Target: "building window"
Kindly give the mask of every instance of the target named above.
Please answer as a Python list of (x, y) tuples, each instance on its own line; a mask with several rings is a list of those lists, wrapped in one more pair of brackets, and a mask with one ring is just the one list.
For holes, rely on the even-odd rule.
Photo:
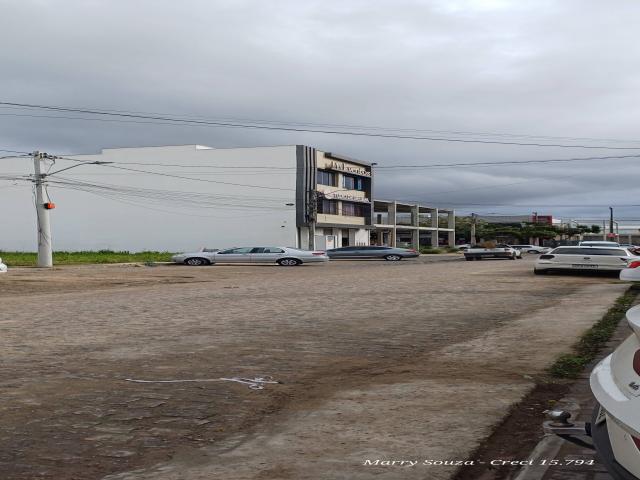
[(333, 186), (337, 186), (336, 179), (336, 173), (322, 170), (317, 170), (317, 183), (322, 185)]
[(356, 203), (342, 202), (342, 215), (347, 216), (353, 216), (364, 217), (364, 210), (363, 205)]
[(359, 177), (355, 177), (344, 175), (343, 178), (343, 187), (350, 190), (354, 190), (363, 191), (364, 189), (364, 184), (363, 179)]
[(321, 199), (318, 203), (318, 213), (325, 214), (337, 214), (337, 202), (325, 199)]

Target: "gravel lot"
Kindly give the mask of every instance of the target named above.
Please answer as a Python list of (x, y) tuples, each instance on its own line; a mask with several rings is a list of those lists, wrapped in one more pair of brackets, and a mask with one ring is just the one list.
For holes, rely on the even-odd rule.
[[(0, 278), (1, 365), (0, 468), (5, 479), (214, 479), (290, 479), (450, 478), (456, 467), (363, 465), (369, 460), (464, 460), (516, 402), (531, 389), (534, 378), (590, 326), (627, 287), (608, 277), (533, 276), (531, 260), (469, 262), (422, 258), (396, 263), (374, 261), (344, 262), (289, 268), (270, 266), (157, 267), (125, 266), (66, 267), (47, 271), (16, 268)], [(269, 375), (282, 382), (257, 391), (235, 382), (135, 383), (124, 380), (212, 379)]]

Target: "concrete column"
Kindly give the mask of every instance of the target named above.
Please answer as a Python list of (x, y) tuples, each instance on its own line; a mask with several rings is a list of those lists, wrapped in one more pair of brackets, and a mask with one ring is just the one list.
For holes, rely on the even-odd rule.
[(416, 229), (412, 231), (412, 248), (419, 250), (420, 247), (419, 242), (419, 233), (420, 233), (418, 229)]
[(448, 212), (448, 228), (452, 229), (453, 231), (448, 233), (448, 245), (451, 247), (455, 246), (455, 212), (456, 211), (452, 210)]
[(438, 223), (438, 210), (436, 207), (435, 209), (431, 209), (431, 216), (432, 214), (431, 221), (431, 226), (435, 228), (438, 228), (439, 224)]
[(437, 229), (431, 231), (431, 243), (432, 247), (437, 248), (439, 245), (439, 232)]
[(411, 207), (412, 219), (412, 225), (418, 227), (419, 225), (419, 205), (415, 204), (417, 205), (415, 205)]
[(388, 224), (394, 227), (395, 228), (397, 220), (396, 218), (397, 204), (395, 201), (393, 202), (388, 204), (387, 211), (388, 211), (388, 215), (387, 220)]
[(439, 245), (439, 220), (438, 209), (436, 208), (431, 210), (432, 220), (431, 225), (436, 229), (431, 232), (431, 243), (432, 247), (437, 248)]

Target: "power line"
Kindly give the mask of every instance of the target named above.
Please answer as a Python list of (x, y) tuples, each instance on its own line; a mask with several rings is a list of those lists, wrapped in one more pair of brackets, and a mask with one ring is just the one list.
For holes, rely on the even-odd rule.
[(232, 216), (204, 215), (198, 215), (191, 213), (187, 213), (152, 207), (128, 200), (107, 195), (96, 191), (76, 189), (70, 187), (58, 186), (55, 188), (77, 190), (89, 193), (106, 199), (141, 208), (175, 215), (186, 216), (201, 218), (244, 218), (260, 216), (270, 213), (262, 211), (259, 213), (239, 215), (235, 214)]
[[(566, 163), (587, 161), (610, 160), (620, 159), (620, 160), (640, 158), (640, 154), (633, 154), (629, 155), (620, 155), (562, 158), (550, 159), (542, 159), (495, 161), (463, 162), (459, 163), (424, 164), (404, 165), (379, 165), (374, 168), (377, 170), (392, 170), (396, 169), (400, 170), (423, 169), (442, 169), (464, 167), (498, 166), (509, 165), (543, 164), (548, 163)], [(121, 165), (160, 166), (188, 168), (234, 169), (246, 171), (254, 170), (258, 172), (265, 170), (295, 171), (296, 167), (244, 166), (227, 166), (204, 164), (186, 164), (166, 163), (144, 162), (120, 162), (117, 161), (109, 163)], [(57, 158), (78, 162), (83, 162), (85, 161), (67, 157), (59, 157)], [(0, 158), (16, 158), (15, 157), (0, 157)]]
[[(589, 141), (624, 143), (640, 143), (640, 140), (631, 140), (627, 139), (561, 136), (521, 134), (517, 133), (491, 132), (479, 132), (460, 130), (444, 130), (389, 127), (357, 124), (305, 122), (284, 121), (261, 119), (254, 119), (238, 117), (219, 117), (216, 121), (226, 121), (283, 125), (341, 128), (352, 128), (362, 130), (372, 130), (398, 132), (430, 133), (475, 136), (485, 136), (519, 138)], [(138, 114), (153, 116), (171, 117), (171, 113), (109, 109), (100, 109), (100, 111), (114, 113)], [(203, 116), (180, 114), (181, 120), (212, 120)], [(0, 108), (21, 110), (26, 107), (4, 105)], [(64, 117), (71, 119), (85, 119), (77, 117)], [(43, 116), (43, 118), (59, 118)], [(137, 123), (148, 123), (146, 122), (133, 122)]]
[[(535, 207), (554, 208), (603, 208), (611, 206), (621, 208), (635, 208), (640, 207), (640, 204), (613, 204), (609, 203), (605, 204), (539, 204), (535, 203), (529, 204), (504, 204), (494, 203), (458, 203), (446, 202), (447, 205), (465, 207), (483, 206), (496, 207), (514, 207), (531, 208)], [(406, 200), (407, 203), (418, 203), (422, 202), (429, 203), (433, 202), (426, 200), (421, 200), (417, 201), (413, 200)]]
[(435, 141), (459, 143), (493, 144), (502, 145), (546, 147), (623, 150), (636, 150), (640, 147), (624, 147), (572, 144), (525, 142), (506, 141), (496, 140), (454, 138), (385, 133), (365, 132), (331, 129), (298, 127), (281, 125), (260, 124), (256, 122), (235, 122), (216, 120), (201, 120), (185, 117), (181, 118), (162, 115), (150, 115), (84, 108), (75, 108), (47, 105), (0, 101), (0, 105), (10, 106), (34, 109), (76, 113), (122, 118), (150, 120), (165, 122), (176, 122), (186, 125), (195, 125), (219, 127), (258, 129), (276, 131), (301, 132), (354, 136), (414, 140)]
[[(635, 154), (631, 155), (618, 155), (586, 157), (577, 157), (562, 159), (536, 159), (517, 161), (513, 160), (505, 161), (488, 161), (457, 163), (427, 164), (403, 165), (379, 165), (374, 168), (377, 170), (391, 170), (398, 169), (402, 170), (421, 169), (442, 169), (464, 167), (499, 166), (508, 165), (522, 165), (526, 164), (575, 162), (620, 159), (620, 160), (629, 159), (640, 158), (640, 154)], [(277, 168), (284, 171), (289, 170), (296, 170), (296, 167), (279, 167), (257, 166), (225, 166), (207, 165), (199, 164), (195, 165), (191, 164), (184, 165), (171, 163), (135, 162), (121, 162), (115, 161), (110, 164), (125, 165), (162, 166), (193, 168), (247, 169), (246, 170), (256, 169), (256, 171), (263, 169), (271, 170)], [(64, 159), (79, 162), (84, 161), (67, 157), (58, 157)]]
[(172, 190), (158, 189), (154, 189), (116, 184), (90, 182), (80, 181), (63, 177), (56, 176), (53, 180), (49, 180), (50, 183), (56, 184), (70, 184), (109, 189), (115, 191), (147, 192), (148, 193), (163, 193), (180, 196), (186, 196), (190, 198), (212, 198), (235, 199), (268, 200), (279, 200), (284, 201), (290, 199), (288, 197), (259, 196), (247, 195), (216, 194), (200, 192)]
[(581, 161), (605, 160), (614, 159), (640, 158), (640, 154), (635, 155), (600, 156), (594, 157), (582, 157), (562, 159), (549, 159), (514, 161), (475, 162), (443, 164), (431, 164), (401, 165), (376, 166), (376, 169), (383, 169), (387, 170), (394, 169), (419, 169), (442, 168), (462, 167), (473, 166), (490, 166), (513, 165), (525, 164), (546, 163), (576, 162)]
[[(0, 152), (3, 152), (20, 154), (20, 157), (27, 155), (30, 155), (30, 152), (17, 151), (8, 149), (0, 149)], [(11, 155), (13, 156), (1, 157), (4, 158), (16, 158), (18, 157)]]
[[(184, 176), (152, 171), (136, 169), (125, 167), (121, 167), (110, 164), (102, 164), (99, 166), (103, 167), (112, 168), (127, 171), (137, 172), (166, 177), (173, 178), (217, 184), (223, 184), (228, 185), (262, 189), (285, 191), (295, 191), (295, 189), (274, 187), (259, 185), (238, 183), (221, 181), (198, 178)], [(65, 157), (56, 157), (58, 158), (84, 163), (84, 161)]]

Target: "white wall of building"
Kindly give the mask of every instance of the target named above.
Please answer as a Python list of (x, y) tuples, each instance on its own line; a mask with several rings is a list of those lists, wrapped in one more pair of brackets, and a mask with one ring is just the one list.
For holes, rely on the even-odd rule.
[[(123, 185), (135, 188), (156, 189), (217, 195), (216, 205), (186, 206), (176, 201), (150, 201), (125, 197), (114, 199), (97, 196), (91, 193), (59, 188), (52, 184), (49, 188), (52, 201), (58, 206), (51, 213), (54, 250), (159, 250), (180, 251), (202, 247), (221, 248), (234, 246), (266, 244), (295, 246), (297, 239), (295, 207), (285, 205), (296, 201), (296, 146), (218, 149), (188, 145), (184, 146), (108, 149), (97, 155), (77, 155), (71, 158), (85, 161), (134, 162), (144, 165), (113, 165), (129, 168), (202, 179), (210, 182), (187, 180), (116, 169), (104, 166), (85, 165), (59, 174), (61, 178), (105, 184)], [(3, 204), (16, 206), (4, 211), (0, 231), (0, 249), (36, 250), (35, 216), (29, 185), (20, 184), (1, 191)], [(29, 173), (33, 169), (30, 159), (11, 160), (15, 173)], [(222, 168), (188, 168), (147, 165), (153, 163), (217, 166)], [(72, 162), (60, 160), (51, 171), (69, 166)], [(241, 185), (267, 186), (273, 189), (255, 188)], [(239, 204), (250, 206), (241, 208)]]

